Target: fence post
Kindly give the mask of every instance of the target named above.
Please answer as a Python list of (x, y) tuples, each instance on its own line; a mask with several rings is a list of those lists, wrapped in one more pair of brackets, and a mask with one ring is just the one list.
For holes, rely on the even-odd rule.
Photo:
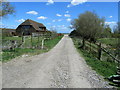
[(82, 44), (82, 48), (85, 49), (85, 39), (83, 38)]
[(91, 40), (90, 42), (90, 54), (91, 52)]
[(23, 33), (22, 31), (22, 44), (24, 42)]
[(33, 46), (32, 43), (32, 32), (31, 35), (31, 46)]
[(100, 61), (101, 57), (102, 50), (101, 47), (101, 43), (99, 43), (98, 48), (98, 58)]
[(44, 38), (42, 41), (42, 47), (41, 47), (43, 50), (44, 46)]
[(38, 42), (37, 47), (39, 47), (39, 40), (40, 34), (38, 32)]

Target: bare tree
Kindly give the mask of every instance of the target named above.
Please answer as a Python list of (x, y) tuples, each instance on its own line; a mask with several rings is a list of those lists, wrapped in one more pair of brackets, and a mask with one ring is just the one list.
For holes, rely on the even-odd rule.
[(0, 2), (0, 17), (3, 17), (9, 15), (7, 14), (11, 14), (15, 13), (15, 9), (14, 8), (10, 3), (11, 2)]

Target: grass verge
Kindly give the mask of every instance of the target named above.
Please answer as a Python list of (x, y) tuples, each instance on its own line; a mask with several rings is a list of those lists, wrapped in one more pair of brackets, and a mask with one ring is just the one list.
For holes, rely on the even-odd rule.
[(106, 78), (112, 75), (116, 74), (117, 69), (116, 68), (117, 64), (114, 62), (102, 61), (97, 59), (91, 54), (85, 50), (77, 48), (79, 47), (78, 44), (77, 40), (74, 39), (76, 38), (72, 38), (73, 41), (75, 46), (80, 54), (82, 54), (82, 55), (86, 61), (87, 64), (91, 67), (93, 67), (91, 68), (97, 72), (97, 73), (105, 77)]
[(30, 55), (35, 55), (46, 52), (53, 48), (61, 39), (63, 36), (60, 36), (53, 39), (47, 40), (46, 39), (44, 46), (45, 47), (47, 48), (42, 50), (41, 49), (37, 49), (25, 48), (15, 48), (15, 50), (3, 50), (2, 55), (2, 62), (6, 62), (14, 58), (25, 54)]

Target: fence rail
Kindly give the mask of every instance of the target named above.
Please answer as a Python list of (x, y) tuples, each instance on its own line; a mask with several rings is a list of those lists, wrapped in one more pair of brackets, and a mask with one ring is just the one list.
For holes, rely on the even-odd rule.
[(43, 43), (42, 45), (44, 39), (45, 41), (48, 40), (56, 38), (58, 36), (56, 33), (55, 35), (51, 34), (52, 35), (46, 34), (42, 34), (36, 35), (33, 33), (32, 35), (28, 36), (14, 37), (9, 37), (11, 38), (7, 37), (3, 37), (2, 40), (2, 47), (1, 45), (2, 50), (8, 50), (16, 48), (38, 48), (36, 49), (40, 48), (38, 49), (43, 48)]
[(120, 63), (120, 59), (119, 61), (116, 57), (115, 59), (115, 56), (114, 56), (109, 52), (106, 50), (104, 49), (106, 48), (101, 47), (102, 51), (106, 52), (107, 54), (119, 63)]
[[(97, 54), (97, 58), (100, 60), (101, 60), (101, 56), (103, 55), (102, 52), (106, 54), (117, 62), (120, 63), (120, 60), (119, 59), (114, 56), (116, 55), (111, 54), (109, 51), (104, 48), (102, 44), (97, 42), (98, 43), (92, 43), (88, 41), (84, 42), (86, 43), (85, 46), (86, 47), (90, 50), (87, 50), (92, 53), (93, 52), (97, 52), (95, 54)], [(95, 55), (95, 56), (96, 56), (96, 55)]]

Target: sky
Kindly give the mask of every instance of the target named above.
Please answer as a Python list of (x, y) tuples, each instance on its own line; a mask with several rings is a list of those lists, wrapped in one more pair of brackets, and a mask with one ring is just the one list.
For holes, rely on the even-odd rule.
[(48, 2), (10, 2), (15, 8), (16, 11), (17, 12), (12, 15), (11, 15), (6, 16), (8, 17), (2, 18), (2, 26), (9, 28), (14, 28), (15, 30), (18, 26), (20, 24), (26, 20), (26, 19), (30, 19), (36, 21), (40, 23), (42, 23), (46, 26), (48, 30), (51, 30), (51, 28), (55, 29), (58, 33), (70, 33), (72, 31), (69, 27), (72, 25), (70, 24), (73, 19), (75, 19), (81, 14), (87, 11), (92, 11), (96, 12), (99, 17), (100, 15), (100, 18), (105, 17), (106, 20), (105, 23), (110, 25), (111, 28), (115, 27), (114, 26), (118, 21), (118, 2), (87, 2), (87, 0), (79, 0), (82, 2), (75, 2), (75, 0), (74, 0), (70, 2), (55, 2), (52, 0), (48, 0)]

